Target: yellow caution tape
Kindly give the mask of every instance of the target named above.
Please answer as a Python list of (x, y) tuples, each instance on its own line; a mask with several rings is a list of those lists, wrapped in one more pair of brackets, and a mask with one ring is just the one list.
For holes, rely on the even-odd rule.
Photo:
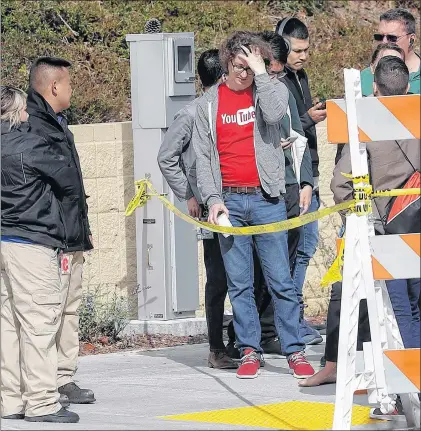
[(349, 174), (341, 172), (341, 174), (345, 177), (349, 179), (352, 179), (354, 185), (355, 184), (364, 183), (368, 184), (370, 183), (368, 174), (366, 175), (353, 177), (352, 174)]
[[(357, 203), (358, 200), (366, 202), (367, 204), (367, 200), (376, 197), (389, 197), (413, 195), (421, 195), (421, 189), (419, 188), (398, 189), (388, 190), (381, 190), (372, 192), (363, 190), (356, 187), (354, 194)], [(342, 280), (342, 275), (341, 273), (344, 261), (344, 252), (345, 240), (342, 239), (337, 257), (322, 279), (320, 283), (322, 287), (326, 287), (329, 285)], [(368, 207), (362, 206), (364, 207), (356, 207), (350, 210), (357, 212), (362, 209), (361, 213), (364, 213), (364, 210), (368, 211)], [(371, 213), (371, 201), (369, 201), (370, 211)]]
[[(356, 200), (352, 200), (297, 217), (287, 220), (264, 225), (241, 227), (224, 227), (205, 222), (200, 221), (184, 213), (174, 206), (163, 194), (159, 194), (154, 188), (148, 179), (143, 179), (135, 182), (136, 190), (136, 194), (129, 203), (126, 209), (125, 215), (129, 216), (134, 212), (136, 208), (144, 206), (151, 197), (156, 196), (163, 204), (163, 205), (177, 216), (183, 220), (198, 227), (206, 229), (213, 232), (237, 235), (252, 235), (278, 232), (293, 229), (318, 220), (336, 212), (348, 210), (358, 212), (360, 210), (355, 208)], [(420, 189), (407, 189), (407, 193), (400, 193), (404, 190), (391, 190), (378, 193), (387, 193), (387, 196), (395, 196), (398, 191), (399, 195), (408, 194), (415, 194), (414, 190), (420, 193)]]
[(324, 288), (338, 281), (342, 281), (342, 273), (341, 273), (344, 261), (344, 252), (345, 240), (346, 239), (342, 238), (338, 254), (333, 263), (328, 270), (321, 280), (320, 285)]
[(347, 178), (352, 179), (353, 183), (355, 204), (352, 210), (355, 213), (360, 216), (365, 215), (372, 213), (371, 194), (372, 196), (373, 191), (372, 187), (369, 181), (369, 175), (366, 175), (354, 177), (350, 174), (342, 173), (343, 176)]
[(130, 216), (135, 210), (138, 207), (142, 207), (150, 197), (151, 196), (146, 193), (147, 191), (147, 185), (146, 181), (140, 180), (142, 181), (136, 181), (135, 183), (136, 189), (136, 193), (134, 197), (132, 198), (127, 207), (125, 213), (126, 216)]
[[(168, 209), (183, 220), (196, 226), (213, 232), (237, 235), (254, 235), (258, 234), (279, 232), (296, 228), (320, 219), (334, 213), (339, 211), (348, 210), (354, 206), (355, 201), (353, 200), (342, 203), (329, 208), (326, 208), (291, 219), (279, 222), (263, 225), (243, 227), (225, 227), (212, 224), (207, 222), (203, 222), (189, 216), (178, 209), (163, 195), (158, 193), (153, 187), (149, 180), (145, 179), (135, 182), (137, 193), (129, 203), (125, 211), (126, 216), (130, 216), (137, 207), (143, 207), (152, 196), (156, 196), (164, 205)], [(151, 193), (147, 192), (148, 187)]]
[(416, 195), (420, 195), (421, 193), (421, 189), (419, 188), (409, 188), (407, 189), (401, 189), (385, 190), (375, 191), (372, 193), (372, 197), (392, 197), (399, 196)]

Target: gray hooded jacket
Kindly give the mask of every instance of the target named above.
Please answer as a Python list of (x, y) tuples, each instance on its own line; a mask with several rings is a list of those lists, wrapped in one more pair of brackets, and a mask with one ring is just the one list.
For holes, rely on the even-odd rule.
[[(281, 138), (281, 121), (287, 111), (289, 96), (288, 88), (281, 82), (275, 79), (271, 79), (268, 74), (255, 75), (253, 86), (253, 97), (256, 115), (254, 125), (254, 143), (257, 167), (262, 188), (270, 197), (276, 197), (285, 192), (285, 160), (283, 151), (279, 150)], [(198, 102), (192, 140), (196, 155), (197, 183), (202, 200), (208, 207), (218, 203), (223, 203), (222, 194), (222, 179), (216, 139), (216, 123), (218, 108), (218, 93), (219, 83), (208, 90)]]
[(158, 154), (157, 160), (162, 173), (175, 195), (182, 201), (187, 200), (194, 196), (201, 204), (200, 194), (197, 188), (196, 171), (196, 157), (191, 140), (196, 112), (196, 107), (200, 98), (197, 98), (183, 108), (175, 115), (174, 120), (168, 129), (166, 133)]

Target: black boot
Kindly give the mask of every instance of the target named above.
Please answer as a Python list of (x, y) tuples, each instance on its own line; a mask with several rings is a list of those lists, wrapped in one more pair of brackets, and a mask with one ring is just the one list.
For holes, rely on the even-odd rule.
[(265, 354), (269, 354), (282, 355), (280, 342), (278, 337), (275, 337), (275, 338), (267, 340), (261, 342), (261, 346)]
[(69, 411), (62, 407), (57, 413), (52, 414), (48, 415), (38, 416), (31, 417), (25, 416), (25, 421), (32, 422), (40, 422), (63, 423), (76, 423), (79, 421), (79, 417), (76, 413)]
[(240, 352), (235, 346), (235, 340), (230, 339), (226, 347), (226, 349), (228, 356), (232, 359), (236, 360), (240, 360), (241, 357)]
[(58, 388), (58, 392), (68, 397), (70, 403), (77, 404), (88, 404), (92, 403), (96, 401), (94, 395), (93, 391), (89, 389), (82, 389), (77, 386), (74, 382), (72, 382), (62, 386)]
[(210, 352), (209, 354), (208, 361), (208, 365), (210, 368), (223, 369), (236, 369), (238, 368), (238, 364), (231, 358), (230, 357), (227, 352), (223, 352), (222, 351), (218, 352)]
[(18, 414), (14, 414), (3, 416), (2, 415), (2, 419), (18, 420), (23, 419), (24, 419), (25, 416), (24, 413), (16, 413)]

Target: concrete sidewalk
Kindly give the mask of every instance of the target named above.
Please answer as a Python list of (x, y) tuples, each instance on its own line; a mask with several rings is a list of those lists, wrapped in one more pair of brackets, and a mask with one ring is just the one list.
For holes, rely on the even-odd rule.
[[(118, 430), (179, 430), (276, 429), (324, 429), (319, 425), (332, 420), (335, 384), (314, 388), (299, 388), (296, 380), (289, 374), (286, 360), (282, 357), (268, 357), (259, 377), (253, 381), (236, 379), (235, 370), (223, 371), (207, 368), (208, 345), (189, 345), (150, 351), (121, 353), (81, 357), (76, 382), (82, 387), (89, 387), (95, 391), (97, 402), (92, 405), (72, 405), (70, 409), (80, 414), (80, 422), (76, 424), (41, 424), (10, 420), (1, 422), (1, 429), (8, 430)], [(359, 395), (354, 398), (355, 406), (353, 419), (361, 423), (352, 429), (405, 429), (405, 420), (392, 423), (369, 420), (367, 407), (366, 396)], [(324, 344), (307, 348), (307, 357), (317, 369), (324, 348)], [(221, 409), (236, 409), (223, 412), (218, 411), (208, 414), (186, 416), (175, 418), (162, 418), (162, 416), (179, 415)]]

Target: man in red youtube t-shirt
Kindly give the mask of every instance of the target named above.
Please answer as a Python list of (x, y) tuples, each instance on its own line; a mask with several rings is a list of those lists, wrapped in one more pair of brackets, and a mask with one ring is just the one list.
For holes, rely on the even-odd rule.
[[(283, 197), (285, 190), (285, 161), (281, 143), (281, 121), (287, 111), (289, 96), (286, 86), (278, 80), (269, 78), (264, 59), (271, 59), (271, 48), (258, 35), (248, 32), (237, 32), (224, 42), (220, 50), (221, 64), (228, 74), (225, 83), (210, 88), (198, 103), (192, 141), (197, 157), (197, 179), (199, 191), (204, 202), (209, 208), (209, 222), (217, 225), (221, 215), (226, 215), (233, 226), (240, 227), (260, 225), (286, 220), (286, 209)], [(314, 374), (314, 370), (304, 357), (305, 345), (299, 335), (299, 306), (289, 268), (287, 231), (249, 236), (232, 235), (227, 237), (218, 235), (227, 276), (229, 297), (232, 305), (236, 342), (242, 357), (237, 378), (256, 378), (263, 360), (262, 349), (260, 345), (261, 331), (254, 295), (253, 278), (253, 242), (256, 248), (274, 305), (276, 327), (284, 354), (295, 377), (305, 378)]]
[(217, 149), (219, 154), (222, 179), (222, 185), (226, 187), (233, 186), (240, 184), (247, 187), (256, 187), (260, 185), (259, 176), (256, 163), (254, 145), (254, 132), (255, 110), (253, 100), (253, 92), (251, 86), (243, 90), (237, 91), (233, 91), (225, 84), (219, 86), (218, 91), (218, 96), (219, 102), (216, 126), (217, 136)]

